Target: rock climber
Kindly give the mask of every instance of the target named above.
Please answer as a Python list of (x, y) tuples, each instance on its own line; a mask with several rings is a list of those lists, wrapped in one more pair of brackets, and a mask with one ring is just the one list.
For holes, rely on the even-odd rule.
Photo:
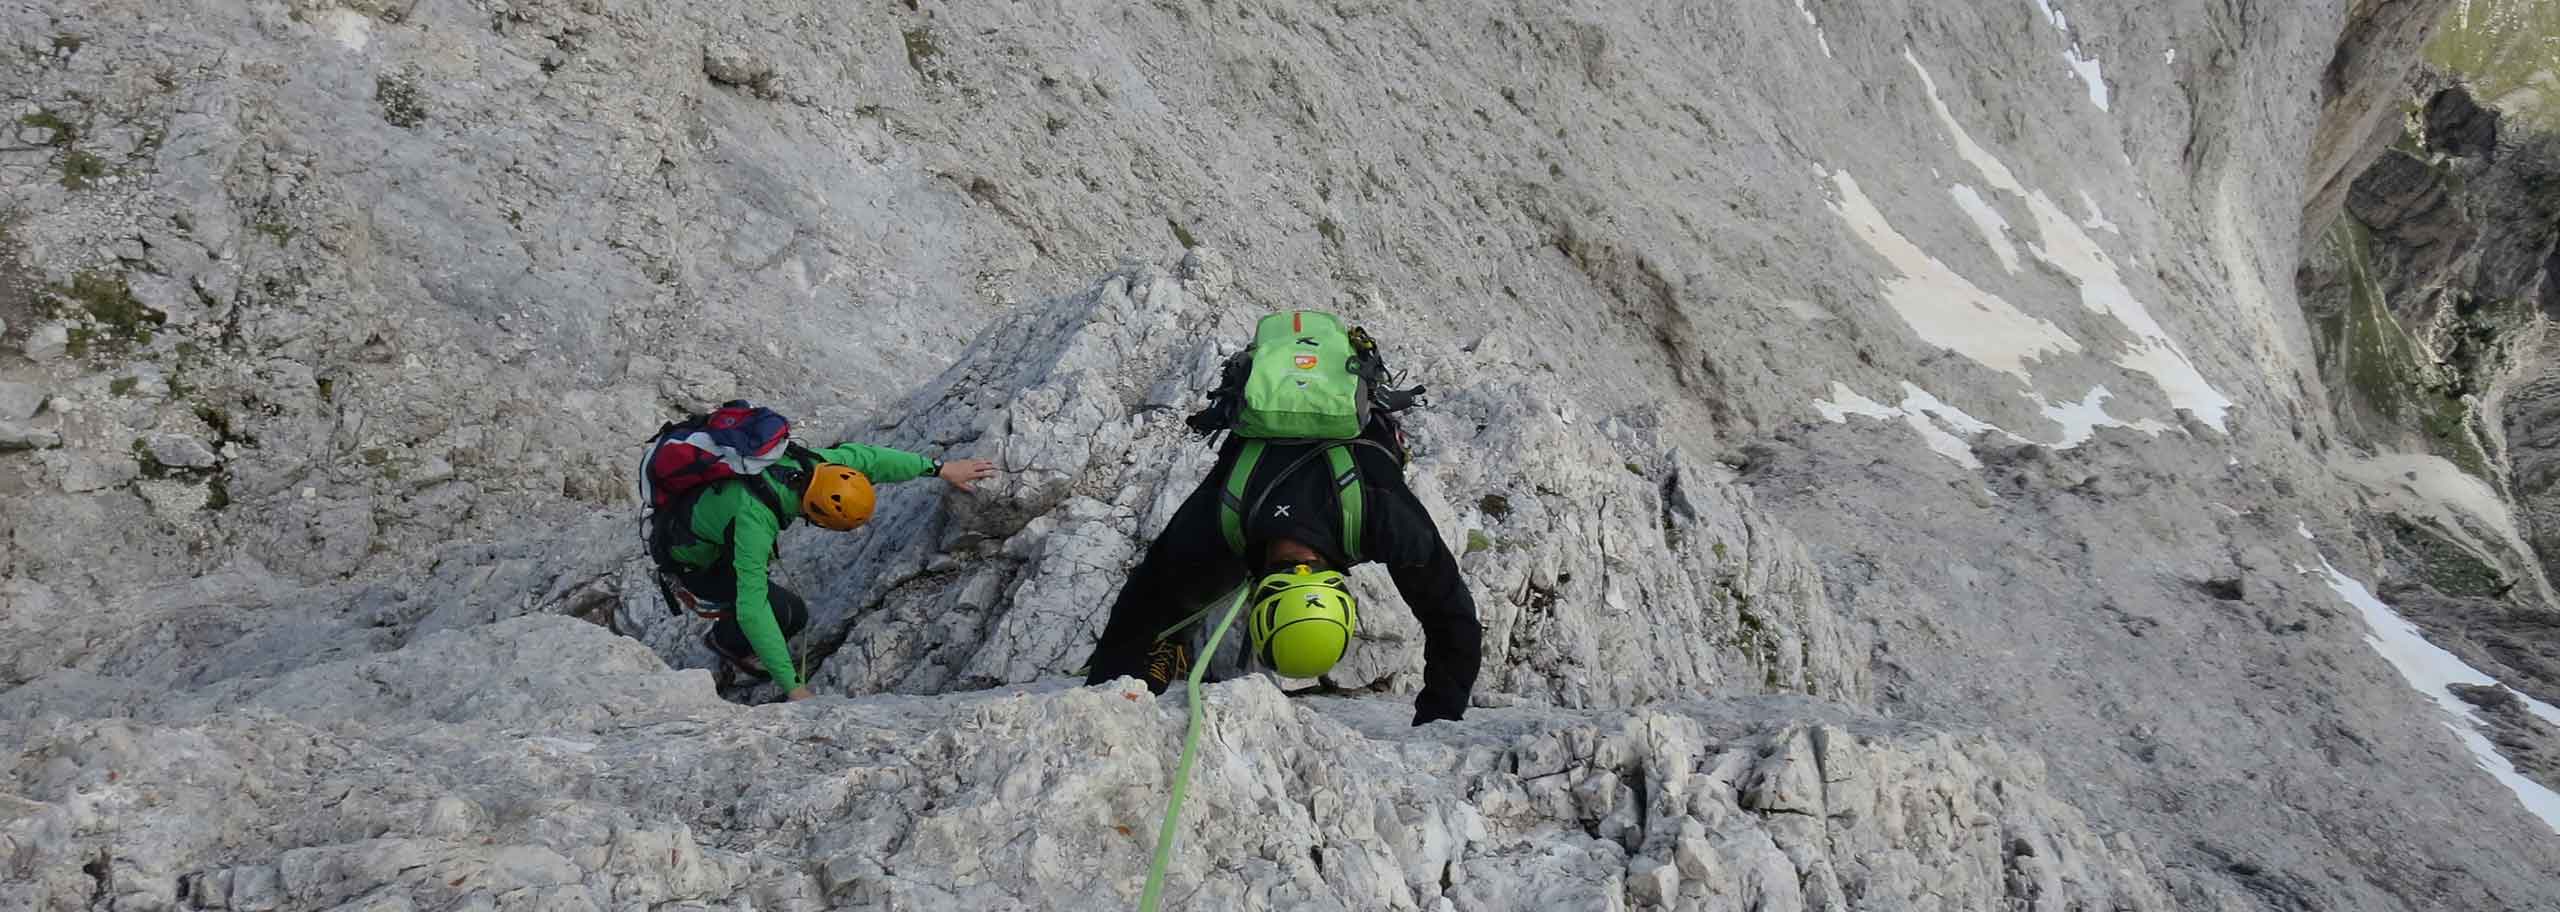
[[(1231, 431), (1215, 463), (1132, 570), (1112, 606), (1089, 667), (1087, 684), (1140, 676), (1156, 694), (1190, 673), (1192, 647), (1177, 633), (1238, 585), (1250, 580), (1247, 626), (1255, 660), (1286, 678), (1319, 678), (1341, 658), (1356, 630), (1357, 603), (1343, 572), (1364, 561), (1382, 563), (1423, 628), (1425, 669), (1413, 724), (1462, 719), (1479, 671), (1481, 627), (1456, 561), (1402, 475), (1407, 455), (1393, 412), (1411, 405), (1420, 391), (1384, 389), (1385, 370), (1365, 331), (1343, 332), (1331, 314), (1287, 311), (1261, 320), (1253, 348), (1229, 361), (1211, 406), (1189, 421), (1198, 432)], [(1308, 415), (1333, 413), (1320, 424), (1292, 423)]]
[[(787, 642), (808, 623), (807, 606), (800, 596), (768, 579), (780, 532), (798, 517), (827, 530), (852, 531), (872, 517), (875, 484), (892, 484), (931, 475), (964, 492), (996, 473), (991, 461), (971, 458), (941, 461), (897, 449), (848, 443), (815, 450), (787, 443), (787, 422), (741, 401), (698, 421), (721, 422), (723, 413), (740, 411), (726, 426), (699, 429), (670, 425), (681, 437), (662, 429), (660, 439), (694, 440), (701, 449), (751, 471), (721, 476), (671, 500), (649, 545), (670, 602), (716, 620), (703, 641), (733, 668), (753, 679), (770, 679), (794, 702), (813, 696), (794, 661)], [(755, 441), (725, 448), (711, 443), (714, 439)], [(658, 457), (664, 445), (653, 447), (652, 462), (671, 463), (677, 459)]]

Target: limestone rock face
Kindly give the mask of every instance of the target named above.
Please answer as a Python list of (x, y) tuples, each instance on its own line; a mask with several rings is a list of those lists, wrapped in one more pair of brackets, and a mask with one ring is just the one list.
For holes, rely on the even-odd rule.
[[(1181, 699), (1070, 685), (1123, 575), (1212, 457), (1181, 422), (1258, 313), (1324, 308), (1369, 329), (1431, 404), (1410, 414), (1411, 480), (1461, 564), (1487, 632), (1482, 683), (1465, 722), (1407, 728), (1420, 636), (1383, 573), (1361, 569), (1362, 641), (1328, 680), (1217, 683), (1172, 880), (1180, 908), (2524, 909), (2560, 905), (2560, 850), (2526, 789), (2483, 763), (2547, 771), (2546, 700), (2550, 469), (2527, 310), (2552, 308), (2548, 238), (2491, 227), (2552, 224), (2546, 149), (2502, 117), (2493, 142), (2451, 98), (2399, 143), (2414, 48), (2443, 0), (2302, 4), (1625, 3), (1461, 9), (1399, 4), (846, 4), (787, 0), (99, 0), (0, 7), (0, 909), (1127, 908), (1138, 889), (1182, 731)], [(816, 614), (798, 642), (823, 699), (769, 707), (770, 688), (715, 686), (700, 622), (658, 602), (627, 494), (641, 439), (665, 420), (736, 396), (776, 405), (816, 444), (844, 439), (999, 461), (1005, 474), (971, 495), (927, 479), (886, 488), (876, 521), (850, 536), (792, 530), (778, 569)], [(2408, 612), (2479, 672), (2458, 706), (2372, 645), (2404, 630), (2371, 593)], [(2381, 310), (2426, 345), (2385, 346)], [(2396, 352), (2361, 374), (2330, 354)]]
[[(0, 832), (12, 875), (0, 889), (10, 908), (598, 908), (1129, 908), (1145, 877), (1184, 711), (1137, 686), (1001, 688), (948, 698), (874, 697), (742, 710), (716, 699), (701, 671), (672, 672), (632, 641), (574, 621), (537, 615), (433, 635), (397, 652), (303, 668), (265, 681), (133, 699), (124, 718), (0, 722), (18, 757), (5, 781), (14, 805)], [(2151, 862), (2047, 794), (2038, 762), (1990, 740), (1933, 733), (1829, 705), (1786, 699), (1668, 701), (1640, 710), (1488, 709), (1465, 724), (1410, 729), (1394, 706), (1377, 700), (1288, 699), (1260, 677), (1207, 688), (1212, 758), (1195, 772), (1167, 883), (1186, 908), (1500, 909), (1521, 907), (1731, 909), (2084, 907), (2169, 910)]]
[[(975, 497), (951, 496), (940, 482), (922, 481), (885, 491), (874, 524), (792, 569), (793, 579), (811, 578), (816, 628), (842, 631), (842, 644), (819, 647), (821, 687), (852, 692), (931, 692), (1023, 683), (1081, 668), (1124, 572), (1204, 473), (1215, 448), (1182, 424), (1223, 358), (1249, 338), (1251, 314), (1206, 303), (1219, 293), (1196, 255), (1184, 269), (1129, 268), (991, 333), (887, 420), (846, 434), (921, 451), (989, 456), (1007, 471)], [(1831, 608), (1803, 547), (1756, 509), (1728, 467), (1679, 453), (1652, 427), (1584, 414), (1550, 390), (1517, 383), (1463, 386), (1404, 416), (1415, 457), (1407, 475), (1467, 573), (1486, 633), (1486, 691), (1567, 706), (1627, 706), (1690, 694), (1777, 691), (1863, 697), (1865, 648)], [(1382, 570), (1368, 566), (1356, 574), (1364, 599), (1362, 644), (1327, 684), (1408, 695), (1420, 687), (1422, 634)], [(1450, 366), (1391, 362), (1427, 378)], [(638, 630), (656, 626), (655, 613), (630, 619)]]

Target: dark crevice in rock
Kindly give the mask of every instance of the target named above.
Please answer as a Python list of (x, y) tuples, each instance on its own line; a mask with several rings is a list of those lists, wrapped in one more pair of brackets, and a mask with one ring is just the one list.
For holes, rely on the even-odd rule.
[(95, 882), (89, 905), (93, 908), (112, 908), (113, 878), (111, 851), (102, 847), (94, 859), (83, 865), (81, 870)]
[(2209, 579), (2192, 582), (2193, 586), (2200, 591), (2221, 601), (2240, 601), (2244, 599), (2243, 579), (2236, 577), (2215, 577)]
[(2500, 129), (2500, 112), (2478, 105), (2464, 87), (2457, 85), (2436, 92), (2425, 104), (2423, 116), (2428, 147), (2444, 154), (2463, 157), (2494, 157)]
[(2240, 857), (2235, 850), (2207, 843), (2198, 843), (2195, 848), (2213, 861), (2214, 870), (2229, 878), (2268, 908), (2296, 912), (2313, 912), (2325, 907), (2315, 899), (2320, 892), (2297, 876), (2285, 871), (2271, 869), (2258, 862)]

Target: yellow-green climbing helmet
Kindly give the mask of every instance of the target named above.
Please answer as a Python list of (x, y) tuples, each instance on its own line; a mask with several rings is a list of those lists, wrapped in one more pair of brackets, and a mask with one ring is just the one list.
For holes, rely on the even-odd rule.
[(1257, 583), (1249, 627), (1252, 643), (1261, 662), (1282, 676), (1292, 678), (1316, 678), (1331, 669), (1345, 654), (1357, 625), (1357, 606), (1343, 574), (1330, 570), (1313, 570), (1301, 563), (1290, 570), (1267, 574)]

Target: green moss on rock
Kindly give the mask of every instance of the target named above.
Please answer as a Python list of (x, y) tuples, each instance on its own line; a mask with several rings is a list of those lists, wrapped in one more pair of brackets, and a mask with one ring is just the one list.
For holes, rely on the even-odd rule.
[(2504, 594), (2510, 583), (2498, 569), (2438, 531), (2395, 516), (2390, 522), (2394, 539), (2405, 551), (2405, 556), (2415, 567), (2418, 576), (2431, 588), (2446, 595), (2471, 598), (2491, 598)]
[(107, 272), (88, 271), (77, 274), (69, 284), (50, 286), (51, 310), (55, 315), (85, 319), (70, 330), (68, 351), (75, 357), (84, 357), (103, 345), (121, 348), (151, 343), (155, 328), (165, 323), (166, 315), (141, 304), (121, 277)]

